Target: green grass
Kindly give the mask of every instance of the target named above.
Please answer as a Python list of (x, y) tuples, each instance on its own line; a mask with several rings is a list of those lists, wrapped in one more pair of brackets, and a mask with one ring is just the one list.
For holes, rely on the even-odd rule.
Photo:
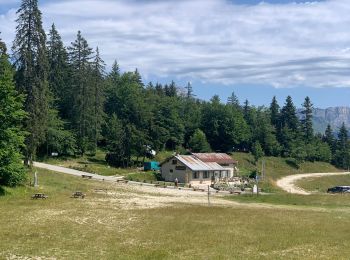
[[(54, 257), (58, 259), (286, 259), (346, 259), (350, 253), (349, 238), (350, 211), (346, 210), (350, 205), (342, 199), (350, 197), (327, 196), (335, 201), (339, 200), (338, 208), (327, 208), (327, 210), (304, 207), (258, 207), (248, 203), (248, 206), (216, 207), (177, 204), (169, 207), (149, 209), (124, 208), (120, 205), (124, 199), (135, 195), (121, 186), (114, 186), (107, 183), (91, 181), (38, 169), (39, 182), (41, 186), (40, 191), (49, 195), (48, 200), (31, 200), (30, 195), (38, 191), (31, 187), (22, 187), (14, 189), (4, 188), (6, 196), (0, 196), (0, 227), (0, 259), (16, 256), (21, 259)], [(97, 188), (105, 188), (117, 194), (106, 200), (106, 195), (92, 192)], [(81, 190), (87, 194), (86, 199), (70, 199), (71, 192)], [(293, 201), (319, 200), (320, 197), (293, 197)]]
[[(300, 164), (298, 169), (291, 159), (278, 157), (264, 157), (265, 163), (265, 172), (267, 177), (274, 181), (284, 176), (295, 174), (306, 173), (334, 172), (338, 172), (341, 171), (329, 163), (321, 162), (305, 162)], [(246, 153), (233, 153), (232, 158), (238, 161), (238, 166), (241, 175), (249, 175), (253, 171), (257, 169), (261, 172), (261, 158), (255, 166), (253, 155)]]
[(327, 208), (350, 208), (350, 195), (339, 195), (319, 194), (307, 195), (309, 196), (292, 194), (282, 193), (277, 194), (259, 195), (245, 195), (228, 197), (228, 199), (243, 203), (259, 203), (279, 205), (291, 205), (312, 207)]
[(70, 157), (46, 158), (42, 160), (46, 163), (52, 164), (87, 172), (94, 173), (106, 176), (112, 176), (117, 175), (124, 176), (132, 172), (138, 171), (135, 169), (126, 169), (116, 168), (108, 165), (105, 159), (105, 152), (99, 149), (94, 156), (87, 155), (80, 157)]
[(329, 176), (310, 178), (302, 179), (297, 182), (296, 185), (306, 190), (313, 192), (323, 192), (323, 193), (327, 191), (327, 189), (336, 186), (350, 186), (350, 175), (339, 175), (337, 176)]
[(141, 172), (137, 173), (131, 173), (127, 175), (126, 179), (132, 181), (148, 181), (146, 182), (153, 181), (157, 181), (157, 178), (155, 173), (153, 172)]

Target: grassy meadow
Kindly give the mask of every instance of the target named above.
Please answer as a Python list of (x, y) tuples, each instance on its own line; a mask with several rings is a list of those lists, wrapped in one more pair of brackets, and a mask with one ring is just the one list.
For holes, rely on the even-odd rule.
[[(160, 193), (151, 198), (152, 194), (124, 185), (118, 185), (86, 180), (79, 178), (42, 170), (38, 170), (40, 188), (22, 187), (14, 189), (2, 188), (0, 199), (0, 238), (0, 259), (121, 259), (347, 259), (350, 252), (349, 228), (350, 224), (350, 197), (340, 196), (326, 196), (328, 202), (323, 205), (319, 203), (321, 197), (317, 195), (303, 197), (289, 196), (289, 200), (297, 203), (289, 203), (282, 198), (278, 204), (271, 200), (263, 201), (253, 198), (236, 196), (238, 203), (226, 198), (221, 199), (227, 204), (208, 207), (203, 204), (182, 204), (183, 200), (174, 199), (175, 203), (164, 206), (146, 207), (138, 207), (135, 198), (144, 198), (144, 202), (161, 197)], [(50, 197), (46, 200), (31, 200), (29, 196), (38, 191), (45, 193)], [(86, 199), (70, 199), (71, 192), (79, 190), (87, 194)], [(108, 193), (95, 191), (106, 188)], [(260, 195), (259, 199), (269, 197)]]
[(300, 187), (306, 190), (313, 192), (318, 192), (323, 193), (327, 192), (327, 189), (336, 186), (350, 186), (350, 175), (341, 175), (337, 176), (327, 176), (315, 178), (308, 178), (299, 180), (296, 184)]
[[(322, 162), (304, 162), (297, 166), (292, 159), (288, 158), (276, 157), (264, 157), (265, 163), (265, 174), (267, 178), (274, 182), (278, 179), (284, 176), (295, 174), (308, 173), (333, 172), (337, 172), (341, 171), (332, 165), (328, 163)], [(256, 165), (252, 155), (248, 153), (233, 153), (232, 157), (238, 161), (238, 166), (241, 175), (249, 175), (252, 171), (256, 170), (261, 171), (262, 158)]]
[(106, 153), (101, 150), (97, 150), (96, 155), (86, 155), (79, 157), (59, 157), (55, 158), (55, 157), (42, 158), (41, 161), (46, 163), (60, 166), (70, 168), (77, 170), (89, 172), (107, 176), (121, 175), (122, 176), (127, 175), (130, 173), (136, 173), (138, 169), (125, 169), (117, 168), (109, 166), (105, 160)]

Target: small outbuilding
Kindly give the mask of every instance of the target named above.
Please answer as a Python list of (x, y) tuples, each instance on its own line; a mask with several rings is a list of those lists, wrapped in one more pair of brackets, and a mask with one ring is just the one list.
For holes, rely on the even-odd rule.
[(144, 171), (156, 171), (160, 170), (160, 168), (159, 163), (155, 161), (150, 161), (152, 162), (145, 162), (144, 165)]

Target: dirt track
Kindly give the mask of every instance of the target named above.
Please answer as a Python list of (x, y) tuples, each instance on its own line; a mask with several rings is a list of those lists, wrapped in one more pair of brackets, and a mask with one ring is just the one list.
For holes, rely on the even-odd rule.
[(284, 177), (280, 179), (276, 182), (277, 186), (286, 191), (290, 193), (297, 194), (305, 195), (309, 195), (312, 194), (295, 185), (295, 182), (301, 179), (306, 178), (315, 177), (319, 177), (335, 175), (345, 175), (350, 174), (350, 172), (337, 172), (335, 173), (315, 173), (301, 174), (291, 175)]

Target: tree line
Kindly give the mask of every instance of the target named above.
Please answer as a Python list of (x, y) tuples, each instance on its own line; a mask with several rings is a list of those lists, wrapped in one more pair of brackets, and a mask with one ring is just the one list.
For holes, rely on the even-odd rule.
[(168, 84), (152, 83), (144, 84), (138, 70), (130, 72), (121, 72), (116, 60), (113, 65), (111, 71), (107, 72), (105, 63), (101, 57), (99, 48), (91, 48), (81, 32), (77, 32), (76, 38), (69, 46), (65, 46), (54, 23), (47, 35), (42, 26), (42, 15), (39, 9), (37, 0), (23, 0), (17, 12), (17, 27), (10, 60), (5, 44), (0, 41), (0, 184), (14, 185), (23, 181), (25, 175), (20, 160), (23, 154), (25, 165), (30, 166), (36, 157), (48, 155), (54, 152), (60, 155), (75, 155), (94, 154), (99, 147), (107, 151), (106, 161), (111, 165), (119, 167), (131, 167), (144, 160), (154, 150), (158, 152), (163, 150), (203, 152), (215, 151), (226, 152), (239, 151), (252, 152), (257, 160), (263, 156), (278, 156), (294, 158), (297, 164), (305, 160), (331, 162), (339, 167), (348, 168), (350, 161), (350, 150), (347, 130), (344, 123), (336, 137), (329, 125), (324, 134), (314, 133), (312, 122), (312, 103), (308, 96), (302, 106), (302, 119), (298, 117), (296, 108), (291, 97), (287, 97), (284, 104), (281, 108), (274, 96), (269, 107), (257, 107), (250, 105), (248, 99), (241, 105), (234, 92), (224, 103), (216, 94), (210, 101), (204, 101), (196, 98), (190, 83), (184, 88), (178, 87), (174, 81)]

